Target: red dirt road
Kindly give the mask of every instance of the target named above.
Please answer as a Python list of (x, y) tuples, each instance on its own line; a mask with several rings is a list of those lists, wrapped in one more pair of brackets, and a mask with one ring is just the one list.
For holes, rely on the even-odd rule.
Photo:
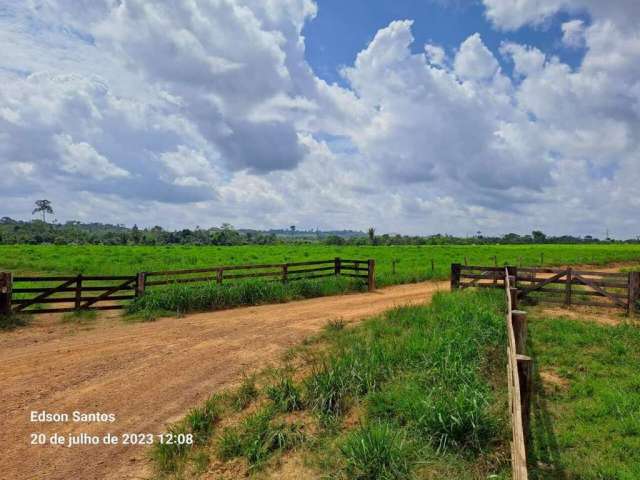
[[(146, 448), (121, 445), (86, 445), (82, 446), (30, 445), (32, 433), (75, 435), (83, 433), (94, 435), (133, 433), (159, 433), (209, 395), (236, 383), (244, 372), (261, 368), (274, 361), (289, 348), (320, 329), (330, 320), (338, 318), (353, 321), (377, 314), (395, 306), (427, 301), (436, 290), (448, 288), (446, 282), (395, 286), (364, 294), (320, 298), (284, 304), (270, 305), (191, 315), (183, 318), (166, 318), (153, 323), (125, 324), (112, 318), (99, 320), (88, 328), (64, 325), (49, 320), (17, 331), (0, 334), (0, 421), (3, 443), (0, 453), (0, 478), (13, 480), (32, 479), (121, 479), (144, 478), (147, 470)], [(63, 423), (39, 423), (30, 421), (30, 411), (44, 411), (52, 413), (112, 413), (116, 417), (113, 423), (76, 423), (71, 420)]]

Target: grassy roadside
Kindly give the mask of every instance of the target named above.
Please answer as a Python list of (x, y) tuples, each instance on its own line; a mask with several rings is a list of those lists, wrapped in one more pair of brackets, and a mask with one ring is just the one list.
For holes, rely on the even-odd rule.
[(218, 310), (241, 306), (281, 303), (310, 298), (366, 291), (367, 287), (361, 280), (342, 277), (329, 277), (321, 279), (302, 279), (286, 283), (255, 280), (218, 285), (214, 282), (201, 285), (191, 285), (177, 284), (147, 291), (143, 296), (132, 301), (126, 309), (130, 319), (152, 320), (161, 315), (174, 314), (178, 315), (189, 312)]
[(537, 369), (532, 421), (532, 450), (530, 457), (532, 479), (632, 480), (640, 478), (640, 388), (640, 329), (632, 325), (609, 326), (565, 318), (549, 318), (534, 314), (529, 324), (530, 347)]
[(322, 335), (289, 353), (279, 368), (262, 372), (256, 380), (250, 377), (235, 390), (211, 398), (171, 428), (174, 432), (191, 433), (196, 440), (193, 447), (155, 446), (152, 453), (159, 478), (196, 478), (205, 471), (208, 478), (238, 478), (247, 475), (263, 478), (284, 478), (288, 475), (304, 478), (366, 479), (455, 478), (466, 479), (509, 478), (507, 405), (503, 355), (505, 339), (502, 295), (469, 291), (436, 295), (431, 305), (399, 308), (348, 329), (339, 321), (330, 322)]

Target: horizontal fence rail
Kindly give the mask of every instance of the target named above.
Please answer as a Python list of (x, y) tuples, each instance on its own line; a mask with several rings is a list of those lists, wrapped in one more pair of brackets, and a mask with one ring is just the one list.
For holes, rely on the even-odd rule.
[[(369, 292), (375, 289), (375, 263), (374, 259), (362, 260), (341, 259), (337, 257), (331, 260), (249, 265), (229, 265), (195, 269), (142, 272), (132, 275), (99, 276), (95, 275), (57, 276), (14, 276), (10, 273), (0, 271), (0, 314), (23, 313), (53, 313), (83, 310), (107, 310), (124, 308), (123, 301), (132, 300), (142, 295), (148, 288), (187, 283), (219, 283), (254, 278), (263, 278), (267, 280), (287, 282), (303, 279), (313, 279), (334, 276), (340, 276), (360, 279), (367, 282)], [(58, 308), (48, 308), (49, 303)]]
[[(530, 268), (510, 266), (518, 284), (517, 297), (522, 300), (529, 299), (538, 302), (560, 304), (568, 306), (575, 305), (621, 308), (631, 315), (639, 308), (640, 292), (640, 272), (619, 273), (578, 270), (571, 268)], [(472, 287), (481, 288), (504, 288), (505, 272), (496, 267), (470, 266), (457, 264), (451, 264), (451, 289)]]

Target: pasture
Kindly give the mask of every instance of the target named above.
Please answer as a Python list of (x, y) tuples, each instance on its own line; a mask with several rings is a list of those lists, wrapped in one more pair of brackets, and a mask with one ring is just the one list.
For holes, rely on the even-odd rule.
[(89, 274), (96, 275), (127, 275), (142, 271), (200, 268), (222, 265), (292, 262), (335, 258), (372, 258), (376, 260), (376, 279), (379, 286), (433, 279), (445, 279), (449, 276), (451, 263), (464, 263), (480, 265), (505, 264), (530, 266), (580, 264), (604, 265), (610, 263), (640, 260), (640, 245), (622, 244), (559, 245), (555, 244), (520, 245), (380, 246), (335, 246), (315, 244), (283, 244), (279, 245), (213, 246), (122, 246), (84, 245), (73, 246), (35, 245), (0, 245), (0, 269), (21, 273)]

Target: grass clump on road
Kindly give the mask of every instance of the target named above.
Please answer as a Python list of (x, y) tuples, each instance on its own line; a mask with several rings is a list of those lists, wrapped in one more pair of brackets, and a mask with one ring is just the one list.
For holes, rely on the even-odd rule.
[(213, 458), (213, 473), (226, 472), (230, 467), (238, 477), (260, 470), (267, 476), (278, 477), (282, 463), (278, 460), (286, 450), (286, 458), (305, 466), (305, 476), (312, 478), (337, 478), (346, 480), (430, 478), (506, 479), (509, 473), (508, 429), (508, 406), (504, 373), (505, 334), (503, 292), (463, 292), (436, 294), (431, 305), (396, 308), (379, 317), (369, 319), (352, 328), (327, 328), (317, 338), (289, 355), (285, 368), (264, 372), (257, 395), (243, 411), (233, 407), (238, 390), (225, 394), (227, 409), (221, 416), (224, 428), (213, 432), (209, 441), (190, 455)]
[(0, 315), (0, 331), (7, 331), (11, 330), (28, 325), (31, 317), (24, 315), (11, 314), (7, 315)]
[(179, 314), (190, 312), (217, 310), (241, 306), (288, 302), (290, 301), (367, 290), (364, 282), (349, 278), (337, 278), (333, 277), (324, 279), (307, 279), (297, 280), (286, 283), (255, 280), (238, 282), (219, 285), (214, 282), (198, 286), (176, 284), (163, 288), (150, 290), (141, 297), (134, 300), (128, 307), (129, 314), (142, 319), (149, 320), (168, 312)]

